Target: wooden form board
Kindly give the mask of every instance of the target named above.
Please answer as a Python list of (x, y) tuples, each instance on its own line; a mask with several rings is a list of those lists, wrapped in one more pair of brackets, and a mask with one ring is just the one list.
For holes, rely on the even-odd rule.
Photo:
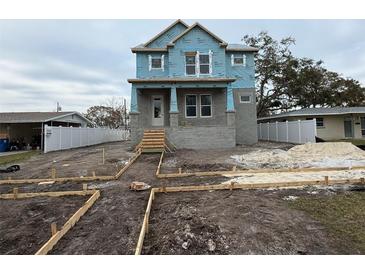
[(63, 226), (60, 230), (53, 234), (51, 238), (34, 254), (36, 255), (46, 255), (69, 230), (75, 225), (78, 221), (88, 210), (95, 202), (100, 196), (100, 190), (95, 190), (94, 193), (79, 210), (76, 211), (71, 217)]
[(19, 192), (18, 188), (13, 188), (13, 193), (7, 194), (1, 194), (0, 199), (19, 199), (39, 197), (56, 197), (78, 195), (83, 196), (88, 195), (92, 195), (79, 210), (74, 213), (68, 221), (64, 224), (62, 228), (58, 231), (54, 223), (51, 224), (52, 237), (39, 249), (35, 255), (46, 255), (57, 243), (77, 222), (87, 211), (95, 202), (100, 196), (100, 190), (88, 190), (85, 183), (82, 191), (70, 191), (48, 192), (22, 193)]
[(140, 255), (142, 251), (143, 244), (146, 232), (147, 234), (148, 232), (149, 220), (152, 204), (155, 194), (155, 190), (153, 189), (152, 188), (150, 194), (149, 199), (147, 205), (146, 211), (144, 217), (140, 234), (138, 240), (137, 246), (136, 248), (135, 255)]
[(188, 186), (166, 187), (152, 188), (151, 191), (143, 221), (141, 230), (136, 248), (135, 255), (141, 255), (145, 236), (148, 232), (149, 219), (153, 200), (154, 200), (156, 193), (186, 192), (195, 191), (223, 190), (248, 189), (260, 189), (275, 188), (296, 187), (300, 187), (314, 185), (327, 185), (350, 184), (358, 184), (365, 185), (365, 178), (356, 179), (336, 180), (329, 180), (329, 176), (325, 176), (323, 180), (301, 181), (288, 182), (268, 183), (258, 183), (238, 184), (233, 182), (230, 184), (208, 185)]
[(119, 179), (122, 174), (137, 160), (141, 153), (140, 149), (130, 160), (127, 165), (122, 168), (115, 175), (111, 176), (98, 176), (76, 177), (71, 177), (59, 178), (55, 177), (55, 173), (53, 170), (51, 178), (35, 179), (11, 179), (11, 178), (3, 180), (0, 180), (0, 185), (3, 184), (28, 184), (39, 183), (49, 181), (53, 181), (57, 183), (70, 182), (74, 182), (97, 181), (106, 181), (115, 180)]
[(161, 179), (166, 178), (177, 178), (195, 176), (199, 177), (202, 176), (238, 176), (248, 174), (271, 173), (297, 172), (309, 172), (332, 171), (357, 170), (365, 170), (365, 166), (345, 167), (337, 167), (315, 168), (293, 168), (271, 169), (258, 169), (242, 170), (238, 170), (235, 165), (232, 170), (218, 171), (209, 171), (187, 172), (182, 172), (180, 167), (178, 173), (173, 173), (161, 174), (160, 171), (162, 166), (163, 158), (164, 154), (162, 152), (159, 165), (156, 172), (156, 176)]

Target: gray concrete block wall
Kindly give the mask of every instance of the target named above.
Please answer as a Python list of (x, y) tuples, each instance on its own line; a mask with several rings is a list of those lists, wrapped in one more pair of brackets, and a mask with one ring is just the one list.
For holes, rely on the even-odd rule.
[(176, 129), (172, 128), (166, 129), (167, 136), (170, 142), (172, 142), (177, 148), (200, 149), (229, 148), (235, 147), (236, 143), (235, 136), (236, 136), (235, 127), (180, 127)]
[[(234, 95), (234, 100), (236, 112), (236, 140), (237, 144), (252, 144), (257, 143), (258, 139), (257, 132), (257, 127), (256, 104), (256, 94), (254, 88), (248, 88), (246, 89), (233, 89)], [(240, 103), (239, 95), (251, 95), (251, 103)]]

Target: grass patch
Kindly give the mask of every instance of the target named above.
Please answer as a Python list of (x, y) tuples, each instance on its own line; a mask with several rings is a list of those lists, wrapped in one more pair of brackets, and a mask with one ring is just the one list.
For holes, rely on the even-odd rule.
[(294, 201), (289, 202), (289, 206), (298, 210), (304, 211), (313, 218), (321, 223), (331, 235), (338, 239), (339, 244), (338, 247), (340, 252), (344, 254), (354, 254), (358, 253), (365, 254), (365, 192), (352, 192), (350, 193), (343, 193), (325, 197), (301, 197)]
[(29, 151), (22, 153), (10, 155), (4, 156), (0, 156), (0, 165), (4, 165), (19, 162), (31, 158), (32, 156), (40, 154), (40, 153), (41, 152), (33, 150), (35, 151)]

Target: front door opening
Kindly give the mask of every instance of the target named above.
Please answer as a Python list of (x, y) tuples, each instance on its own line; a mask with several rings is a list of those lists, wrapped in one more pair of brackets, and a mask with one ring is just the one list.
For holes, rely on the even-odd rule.
[(164, 119), (163, 96), (152, 96), (152, 126), (164, 126)]

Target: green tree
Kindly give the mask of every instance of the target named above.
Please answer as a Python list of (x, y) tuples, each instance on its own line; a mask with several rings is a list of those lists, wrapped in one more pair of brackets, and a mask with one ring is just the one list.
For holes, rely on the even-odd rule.
[(257, 36), (245, 36), (243, 39), (247, 45), (259, 48), (259, 52), (255, 55), (256, 69), (257, 111), (259, 117), (266, 116), (274, 112), (281, 111), (285, 111), (297, 108), (320, 107), (347, 106), (360, 106), (365, 105), (365, 90), (358, 81), (350, 78), (345, 78), (336, 72), (328, 71), (323, 65), (323, 61), (318, 61), (308, 58), (298, 58), (293, 55), (290, 48), (295, 45), (295, 41), (291, 36), (278, 41), (269, 36), (267, 32), (262, 32)]

